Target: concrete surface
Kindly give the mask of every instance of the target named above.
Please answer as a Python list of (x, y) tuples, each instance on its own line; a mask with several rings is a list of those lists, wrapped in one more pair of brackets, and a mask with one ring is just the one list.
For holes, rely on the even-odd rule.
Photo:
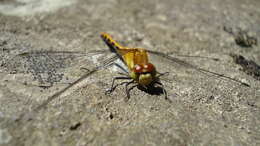
[[(224, 28), (240, 29), (247, 32), (256, 38), (260, 39), (260, 0), (254, 0), (162, 0), (63, 0), (10, 0), (0, 0), (0, 48), (1, 52), (0, 67), (0, 145), (71, 145), (75, 146), (86, 145), (220, 145), (224, 146), (231, 145), (260, 145), (260, 81), (243, 72), (240, 66), (234, 63), (229, 53), (241, 55), (260, 64), (260, 48), (258, 44), (248, 47), (242, 47), (237, 44), (233, 35), (226, 32)], [(110, 95), (105, 94), (106, 89), (110, 87), (112, 79), (117, 74), (110, 69), (101, 70), (82, 80), (81, 81), (50, 101), (51, 96), (57, 93), (95, 67), (95, 62), (101, 62), (94, 56), (71, 52), (87, 52), (93, 50), (108, 49), (99, 37), (100, 32), (109, 32), (123, 45), (141, 47), (173, 54), (205, 56), (219, 58), (219, 61), (204, 58), (184, 57), (179, 58), (205, 69), (229, 76), (250, 84), (249, 88), (235, 82), (206, 75), (194, 70), (179, 66), (159, 57), (154, 57), (153, 62), (160, 72), (170, 71), (163, 81), (171, 102), (165, 100), (163, 95), (152, 95), (136, 88), (131, 91), (131, 97), (129, 101), (125, 102), (124, 86), (120, 86)], [(27, 52), (39, 52), (28, 55)], [(79, 69), (83, 67), (88, 70)]]

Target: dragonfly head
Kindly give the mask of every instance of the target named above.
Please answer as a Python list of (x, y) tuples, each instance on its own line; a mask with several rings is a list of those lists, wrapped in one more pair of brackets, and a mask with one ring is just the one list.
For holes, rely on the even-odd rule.
[(134, 67), (133, 71), (131, 73), (131, 77), (139, 83), (139, 84), (144, 85), (148, 85), (155, 80), (156, 74), (156, 70), (153, 64), (149, 63), (145, 64), (136, 64)]

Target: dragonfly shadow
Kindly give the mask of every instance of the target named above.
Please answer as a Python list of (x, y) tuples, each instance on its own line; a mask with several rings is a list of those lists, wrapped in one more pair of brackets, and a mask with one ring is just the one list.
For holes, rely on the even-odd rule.
[(160, 95), (164, 94), (164, 88), (159, 86), (156, 86), (153, 84), (146, 87), (140, 85), (136, 87), (138, 88), (138, 89), (147, 93), (151, 95)]

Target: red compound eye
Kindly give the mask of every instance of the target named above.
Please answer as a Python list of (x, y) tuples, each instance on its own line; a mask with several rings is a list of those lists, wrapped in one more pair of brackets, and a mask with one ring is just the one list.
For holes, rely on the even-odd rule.
[(148, 72), (152, 72), (155, 68), (153, 64), (149, 63), (148, 63), (144, 65), (144, 69)]
[(138, 73), (142, 72), (142, 68), (143, 69), (141, 65), (136, 64), (134, 67), (134, 72)]

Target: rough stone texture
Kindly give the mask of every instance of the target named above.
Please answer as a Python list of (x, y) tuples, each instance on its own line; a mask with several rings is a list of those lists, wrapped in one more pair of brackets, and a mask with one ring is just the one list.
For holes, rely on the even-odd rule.
[[(225, 145), (260, 145), (260, 82), (242, 71), (240, 66), (235, 64), (229, 54), (231, 53), (241, 55), (260, 64), (260, 45), (254, 45), (250, 47), (242, 47), (236, 44), (233, 36), (223, 28), (241, 29), (248, 32), (256, 38), (260, 39), (260, 0), (141, 0), (80, 0), (76, 1), (44, 0), (35, 1), (11, 0), (12, 1), (0, 0), (0, 56), (0, 145), (78, 145)], [(142, 47), (167, 53), (189, 55), (195, 55), (219, 58), (220, 62), (209, 59), (185, 57), (180, 58), (200, 67), (236, 78), (251, 85), (251, 87), (246, 87), (231, 81), (207, 76), (196, 71), (173, 64), (165, 59), (155, 57), (153, 63), (157, 66), (159, 71), (169, 71), (170, 73), (163, 82), (172, 102), (165, 101), (163, 95), (151, 95), (136, 88), (131, 91), (131, 97), (128, 103), (124, 101), (125, 96), (124, 87), (120, 86), (110, 95), (105, 95), (105, 90), (110, 87), (112, 77), (117, 75), (110, 70), (102, 70), (87, 78), (47, 104), (37, 111), (34, 110), (52, 95), (82, 76), (87, 71), (79, 69), (83, 67), (90, 69), (95, 66), (90, 57), (86, 57), (82, 54), (61, 52), (63, 51), (78, 52), (87, 52), (91, 50), (101, 50), (107, 48), (98, 35), (103, 31), (111, 33), (118, 41), (125, 45)], [(29, 55), (25, 53), (37, 50), (42, 52)]]

